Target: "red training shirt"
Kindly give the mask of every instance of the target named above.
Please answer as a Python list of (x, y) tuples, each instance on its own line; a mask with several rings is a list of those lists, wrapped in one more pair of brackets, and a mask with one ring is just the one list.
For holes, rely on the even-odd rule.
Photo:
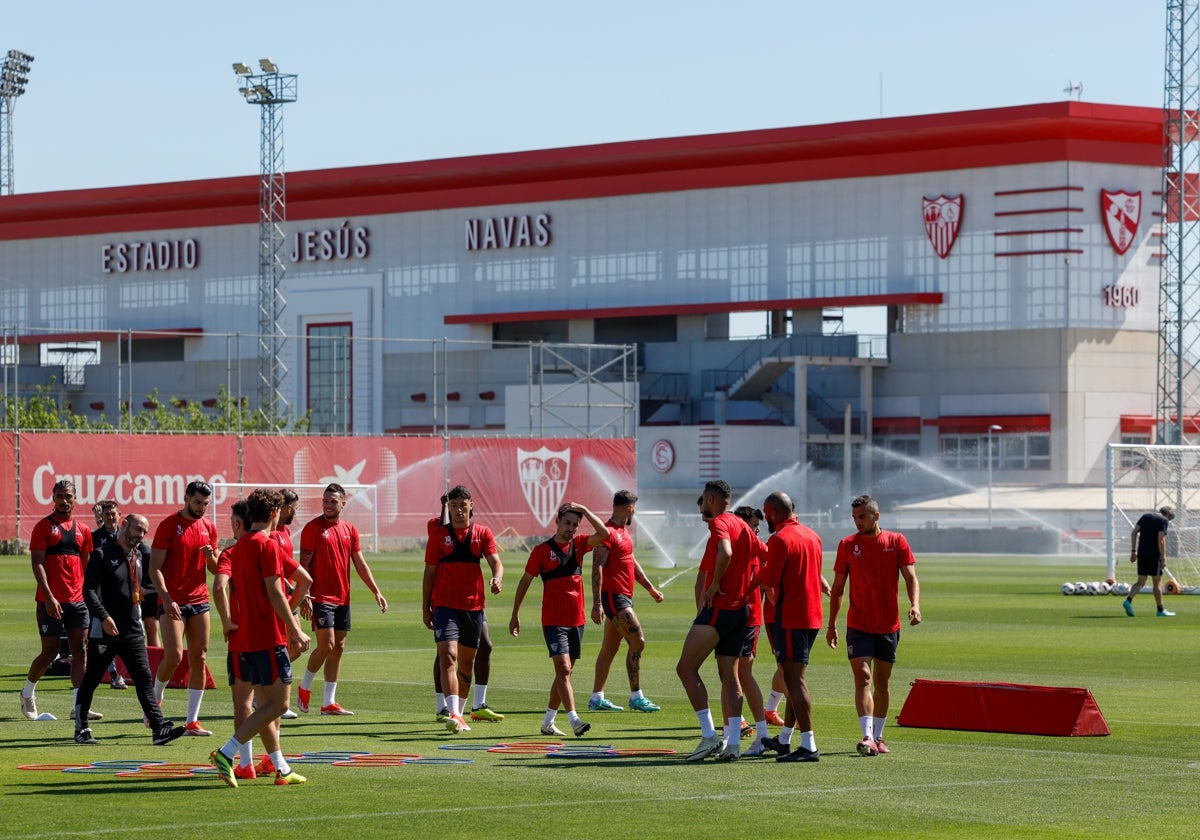
[[(484, 610), (486, 602), (483, 575), (480, 563), (483, 557), (498, 553), (493, 533), (488, 527), (474, 523), (463, 529), (453, 529), (454, 537), (451, 536), (452, 524), (442, 525), (435, 518), (428, 527), (429, 536), (425, 556), (426, 565), (436, 567), (432, 595), (432, 606), (469, 611)], [(455, 537), (475, 562), (462, 562), (451, 559), (455, 552)]]
[(709, 543), (713, 548), (713, 565), (706, 571), (705, 590), (711, 587), (715, 570), (716, 545), (723, 539), (729, 539), (732, 551), (730, 559), (720, 582), (719, 591), (713, 598), (712, 607), (721, 610), (738, 609), (746, 605), (750, 593), (748, 585), (751, 579), (751, 560), (756, 551), (754, 544), (758, 539), (753, 530), (741, 519), (732, 513), (726, 511), (713, 519), (709, 524), (710, 535)]
[(350, 585), (349, 572), (352, 556), (361, 550), (359, 532), (353, 524), (339, 518), (336, 522), (330, 522), (322, 516), (318, 516), (305, 525), (301, 533), (301, 552), (312, 552), (312, 559), (308, 568), (313, 581), (309, 593), (313, 602), (337, 605), (348, 605), (350, 601)]
[(560, 553), (565, 555), (573, 545), (574, 573), (554, 576), (564, 565), (551, 549), (549, 542), (544, 541), (535, 546), (525, 567), (525, 572), (534, 576), (543, 576), (542, 626), (578, 627), (585, 624), (584, 591), (582, 576), (582, 563), (584, 555), (592, 549), (588, 544), (589, 535), (576, 535), (570, 543), (555, 543)]
[(236, 652), (250, 652), (268, 650), (287, 644), (287, 626), (275, 610), (269, 598), (266, 580), (272, 576), (284, 580), (283, 553), (279, 543), (262, 530), (247, 532), (237, 543), (231, 559), (231, 613), (239, 629), (230, 642), (230, 649)]
[(899, 568), (915, 564), (915, 559), (904, 536), (897, 532), (881, 531), (877, 537), (865, 537), (856, 533), (842, 539), (838, 544), (834, 569), (836, 573), (846, 573), (849, 584), (849, 606), (847, 614), (847, 626), (865, 632), (875, 634), (887, 634), (900, 630), (900, 617), (898, 603)]
[(155, 532), (151, 545), (153, 549), (162, 549), (166, 552), (161, 568), (169, 595), (174, 601), (182, 605), (200, 604), (209, 601), (206, 559), (200, 549), (205, 545), (211, 545), (215, 550), (218, 544), (216, 524), (206, 518), (194, 520), (184, 517), (180, 511), (161, 522)]
[[(44, 567), (51, 594), (59, 603), (78, 603), (84, 601), (83, 590), (86, 565), (93, 548), (90, 530), (70, 518), (63, 520), (55, 512), (38, 521), (31, 535), (30, 550), (45, 551)], [(47, 594), (40, 585), (36, 588), (35, 601), (44, 603), (47, 599)]]
[(602, 569), (601, 592), (621, 594), (632, 597), (634, 593), (635, 576), (634, 567), (635, 559), (632, 541), (627, 526), (618, 526), (609, 518), (607, 525), (609, 535), (602, 544), (609, 549), (608, 559)]
[(818, 534), (793, 519), (783, 522), (767, 542), (768, 558), (762, 574), (762, 584), (776, 589), (776, 622), (786, 630), (801, 629), (820, 629), (823, 624), (823, 599), (821, 588), (822, 547)]

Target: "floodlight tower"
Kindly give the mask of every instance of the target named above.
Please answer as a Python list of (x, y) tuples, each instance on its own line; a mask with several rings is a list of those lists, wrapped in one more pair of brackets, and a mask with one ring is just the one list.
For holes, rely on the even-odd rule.
[(1197, 0), (1167, 0), (1164, 106), (1164, 160), (1162, 176), (1162, 235), (1159, 313), (1160, 334), (1158, 368), (1159, 389), (1157, 442), (1161, 444), (1184, 444), (1188, 418), (1197, 414), (1200, 367), (1200, 130), (1200, 18)]
[(33, 56), (18, 50), (9, 49), (0, 66), (0, 143), (4, 144), (0, 152), (0, 194), (9, 195), (14, 194), (12, 116), (16, 100), (24, 93)]
[(259, 312), (258, 341), (260, 410), (269, 422), (276, 423), (287, 405), (281, 391), (281, 383), (287, 371), (280, 357), (285, 336), (282, 319), (285, 302), (281, 289), (286, 267), (284, 260), (286, 209), (282, 106), (297, 100), (297, 75), (281, 73), (274, 61), (264, 57), (258, 62), (262, 72), (256, 73), (240, 61), (232, 64), (238, 78), (239, 92), (248, 104), (260, 106), (260, 152), (259, 231)]

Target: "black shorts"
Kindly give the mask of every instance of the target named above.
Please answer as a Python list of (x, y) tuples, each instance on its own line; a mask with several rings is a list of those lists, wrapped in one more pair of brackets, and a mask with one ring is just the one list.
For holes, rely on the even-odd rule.
[(846, 648), (849, 659), (866, 658), (872, 658), (892, 663), (896, 662), (900, 634), (898, 630), (892, 633), (884, 634), (873, 634), (847, 627), (846, 634)]
[(715, 610), (710, 607), (702, 607), (693, 624), (712, 627), (718, 632), (718, 642), (714, 649), (716, 655), (740, 657), (746, 641), (746, 631), (749, 626), (749, 606), (743, 606), (739, 609), (727, 610)]
[(819, 633), (819, 629), (785, 629), (776, 625), (772, 636), (774, 640), (772, 649), (778, 663), (793, 662), (808, 664), (812, 647)]
[(740, 657), (752, 657), (756, 655), (757, 643), (759, 636), (759, 626), (747, 626), (745, 633), (742, 647)]
[(157, 592), (146, 592), (143, 599), (140, 603), (141, 607), (141, 615), (143, 620), (151, 618), (157, 619), (159, 615), (159, 597)]
[(460, 646), (478, 650), (482, 633), (482, 626), (487, 622), (482, 610), (461, 610), (440, 606), (434, 608), (433, 619), (435, 642), (456, 641)]
[(87, 629), (90, 619), (86, 603), (82, 602), (60, 602), (61, 618), (57, 619), (50, 617), (43, 602), (37, 602), (36, 611), (36, 619), (41, 637), (48, 637), (59, 638), (66, 634), (66, 630)]
[[(185, 623), (192, 617), (205, 614), (210, 613), (211, 609), (211, 603), (207, 601), (193, 604), (178, 604), (182, 619)], [(160, 600), (157, 604), (157, 618), (161, 619), (165, 610)]]
[(281, 645), (265, 650), (239, 653), (236, 660), (234, 676), (239, 681), (256, 685), (269, 686), (278, 681), (289, 684), (292, 682), (291, 661), (286, 645)]
[(1162, 575), (1165, 564), (1162, 558), (1156, 555), (1149, 558), (1144, 558), (1139, 554), (1137, 561), (1137, 572), (1138, 576), (1142, 576), (1153, 577)]
[(336, 631), (351, 631), (351, 617), (350, 606), (316, 602), (312, 606), (312, 625), (315, 630), (323, 630), (332, 629)]
[(576, 627), (558, 626), (543, 626), (543, 634), (546, 642), (550, 657), (567, 654), (572, 662), (578, 660), (581, 654), (581, 644), (585, 627), (581, 625)]
[(608, 592), (601, 592), (601, 602), (603, 613), (609, 620), (613, 619), (622, 611), (628, 609), (632, 609), (633, 604), (633, 600), (631, 596), (622, 593)]
[(227, 651), (226, 661), (228, 681), (230, 686), (232, 687), (236, 680), (236, 674), (235, 667), (236, 655), (231, 651)]

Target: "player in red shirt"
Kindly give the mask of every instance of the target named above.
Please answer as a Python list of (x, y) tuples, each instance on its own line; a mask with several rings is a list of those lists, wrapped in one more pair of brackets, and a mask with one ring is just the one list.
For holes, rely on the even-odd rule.
[[(753, 673), (760, 631), (764, 624), (764, 605), (761, 589), (756, 580), (767, 555), (767, 548), (758, 535), (758, 528), (763, 520), (763, 511), (749, 506), (738, 506), (733, 513), (744, 522), (753, 534), (753, 552), (750, 564), (751, 581), (750, 592), (747, 602), (750, 611), (743, 647), (737, 663), (738, 680), (746, 706), (750, 709), (754, 722), (754, 740), (746, 752), (747, 756), (761, 756), (766, 748), (761, 745), (761, 739), (769, 736), (762, 692)], [(739, 731), (724, 731), (727, 742), (731, 738), (738, 739), (752, 730), (743, 717), (739, 717)], [(730, 713), (723, 709), (728, 719)]]
[[(70, 480), (59, 480), (52, 488), (54, 511), (35, 525), (30, 540), (31, 565), (36, 584), (36, 618), (41, 640), (41, 650), (31, 663), (20, 697), (21, 714), (30, 721), (38, 717), (35, 692), (37, 683), (58, 654), (61, 637), (66, 634), (71, 654), (71, 680), (76, 695), (86, 667), (86, 638), (90, 619), (83, 593), (86, 564), (92, 550), (91, 533), (85, 523), (72, 519), (76, 496), (76, 487)], [(100, 719), (99, 712), (89, 712), (89, 719)], [(72, 709), (76, 705), (73, 694)]]
[(279, 491), (260, 488), (252, 492), (245, 502), (252, 527), (238, 542), (232, 555), (228, 576), (232, 595), (230, 606), (231, 651), (236, 653), (233, 663), (234, 681), (249, 684), (252, 688), (255, 711), (240, 724), (228, 742), (209, 756), (220, 777), (228, 786), (236, 788), (238, 783), (233, 764), (243, 745), (259, 734), (276, 771), (275, 785), (301, 784), (307, 780), (291, 769), (283, 755), (275, 722), (288, 707), (288, 685), (292, 679), (289, 646), (303, 652), (310, 643), (284, 591), (285, 569), (282, 547), (269, 534), (277, 522), (283, 498)]
[[(822, 547), (819, 535), (796, 520), (793, 501), (784, 492), (774, 492), (763, 503), (764, 516), (772, 535), (767, 542), (767, 560), (759, 578), (762, 584), (776, 593), (774, 628), (772, 632), (773, 651), (783, 673), (788, 696), (787, 715), (784, 727), (778, 738), (761, 738), (759, 744), (780, 753), (776, 761), (819, 762), (812, 723), (811, 698), (806, 682), (806, 670), (812, 648), (823, 622)], [(795, 750), (789, 748), (794, 727), (801, 730), (801, 745)]]
[[(479, 561), (486, 560), (491, 572), (489, 587), (493, 595), (502, 592), (504, 571), (493, 534), (488, 527), (472, 523), (473, 503), (469, 489), (459, 484), (445, 495), (450, 520), (444, 525), (430, 523), (423, 579), (423, 622), (434, 632), (441, 671), (441, 684), (447, 703), (446, 727), (452, 734), (470, 729), (462, 717), (471, 683), (475, 659), (487, 621), (484, 610), (486, 598)], [(483, 705), (472, 710), (472, 719), (498, 721), (504, 718)]]
[[(581, 642), (586, 621), (582, 569), (584, 555), (609, 537), (608, 529), (597, 516), (580, 503), (568, 502), (558, 509), (555, 535), (534, 547), (516, 591), (509, 629), (514, 638), (520, 634), (519, 610), (534, 576), (540, 576), (543, 582), (542, 621), (543, 633), (555, 672), (541, 734), (558, 737), (565, 735), (554, 724), (560, 702), (566, 710), (575, 735), (580, 738), (591, 726), (578, 717), (570, 679), (574, 664), (581, 654)], [(575, 532), (585, 516), (595, 531), (589, 535), (580, 535)]]
[(645, 647), (645, 636), (633, 607), (634, 582), (643, 586), (655, 602), (661, 602), (665, 596), (651, 582), (634, 556), (632, 540), (628, 529), (635, 513), (638, 497), (629, 490), (619, 490), (614, 494), (612, 513), (606, 525), (609, 537), (594, 549), (592, 576), (593, 606), (591, 616), (594, 623), (603, 625), (603, 642), (596, 660), (593, 690), (588, 706), (591, 711), (623, 710), (604, 697), (604, 689), (611, 665), (624, 639), (627, 643), (626, 667), (630, 688), (630, 709), (643, 712), (656, 712), (661, 708), (646, 697), (640, 687), (640, 660)]
[(185, 487), (185, 507), (160, 523), (152, 540), (150, 575), (159, 596), (159, 626), (163, 647), (163, 657), (157, 671), (154, 688), (155, 698), (161, 705), (166, 687), (184, 657), (185, 637), (189, 672), (186, 729), (187, 735), (210, 736), (212, 732), (203, 727), (198, 717), (207, 677), (207, 652), (210, 636), (210, 606), (207, 573), (216, 571), (217, 551), (217, 532), (215, 524), (206, 517), (213, 489), (207, 482), (193, 480)]
[(306, 523), (301, 533), (300, 562), (313, 580), (310, 592), (314, 643), (298, 692), (300, 711), (306, 713), (310, 710), (311, 689), (317, 671), (323, 668), (324, 698), (320, 710), (322, 715), (354, 715), (336, 702), (336, 689), (347, 635), (351, 628), (349, 568), (353, 565), (359, 577), (368, 587), (381, 611), (387, 612), (388, 603), (375, 581), (360, 546), (359, 532), (353, 524), (340, 518), (346, 499), (345, 488), (332, 482), (325, 489), (322, 499), (322, 515)]
[[(701, 517), (709, 520), (710, 533), (706, 556), (711, 552), (712, 560), (697, 585), (699, 612), (686, 637), (676, 669), (701, 726), (701, 742), (686, 760), (699, 761), (716, 753), (721, 759), (734, 760), (740, 758), (740, 744), (737, 739), (741, 726), (742, 694), (737, 675), (737, 662), (744, 645), (750, 614), (751, 559), (755, 553), (754, 532), (740, 519), (729, 511), (732, 489), (722, 479), (707, 482), (700, 500)], [(724, 741), (716, 733), (708, 703), (708, 693), (700, 673), (701, 665), (715, 651), (722, 688), (722, 707), (727, 713), (726, 724), (734, 735)]]
[[(299, 496), (294, 490), (284, 488), (280, 491), (283, 497), (283, 505), (280, 512), (278, 524), (271, 533), (271, 537), (279, 542), (283, 549), (285, 565), (285, 589), (291, 602), (296, 584), (295, 569), (300, 568), (300, 564), (295, 558), (295, 551), (290, 529), (298, 509)], [(305, 620), (311, 620), (311, 599), (306, 596), (299, 599), (300, 617)], [(283, 719), (295, 719), (299, 716), (289, 703), (289, 707), (283, 715)], [(298, 651), (289, 651), (294, 661), (299, 655)], [(305, 571), (305, 577), (311, 582)]]
[(914, 569), (915, 559), (905, 537), (899, 533), (882, 530), (878, 523), (880, 514), (878, 503), (870, 495), (860, 495), (851, 502), (852, 516), (858, 533), (842, 539), (837, 546), (826, 640), (830, 648), (836, 648), (838, 638), (836, 623), (846, 583), (850, 581), (850, 602), (847, 614), (846, 647), (855, 682), (855, 700), (863, 737), (857, 746), (860, 755), (868, 756), (890, 752), (882, 737), (890, 700), (889, 681), (895, 663), (900, 634), (900, 620), (898, 604), (898, 578), (904, 578), (910, 607), (907, 614), (910, 626), (921, 623), (919, 583)]

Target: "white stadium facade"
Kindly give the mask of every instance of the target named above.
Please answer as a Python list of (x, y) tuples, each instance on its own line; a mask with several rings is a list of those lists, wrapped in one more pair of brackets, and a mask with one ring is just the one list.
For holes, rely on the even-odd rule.
[[(311, 412), (312, 431), (348, 434), (573, 434), (637, 438), (637, 482), (647, 507), (688, 513), (701, 482), (719, 476), (746, 492), (772, 476), (793, 482), (803, 511), (825, 510), (868, 488), (895, 505), (958, 486), (1102, 487), (1107, 443), (1151, 441), (1156, 410), (1162, 109), (1070, 102), (286, 174), (287, 228), (282, 395), (295, 412)], [(220, 388), (252, 394), (258, 324), (259, 178), (247, 177), (10, 196), (0, 198), (0, 325), (4, 331), (5, 389), (56, 385), (73, 412), (117, 423), (117, 405), (153, 393), (211, 407)], [(853, 334), (847, 314), (863, 306), (886, 311), (886, 335)], [(761, 313), (762, 337), (730, 340), (730, 319), (737, 313)], [(542, 390), (550, 380), (575, 383), (559, 410), (547, 411)], [(529, 360), (545, 346), (580, 349), (562, 368)]]

